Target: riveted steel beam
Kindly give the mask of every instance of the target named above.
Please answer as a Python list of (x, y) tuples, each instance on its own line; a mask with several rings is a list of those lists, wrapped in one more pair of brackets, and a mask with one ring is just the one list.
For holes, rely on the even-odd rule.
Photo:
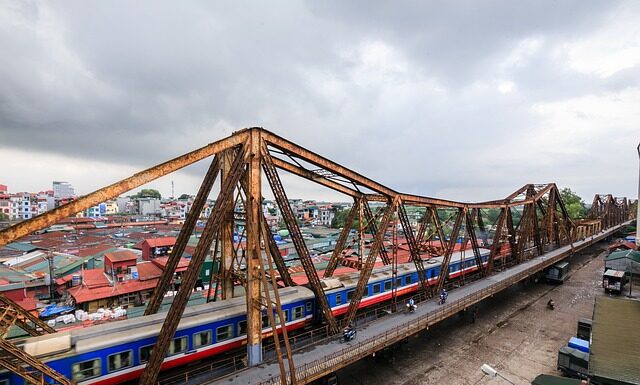
[(227, 138), (212, 143), (208, 145), (158, 165), (154, 166), (108, 186), (91, 193), (52, 210), (46, 212), (31, 219), (24, 221), (0, 231), (0, 247), (5, 245), (19, 238), (52, 225), (61, 220), (88, 208), (116, 197), (126, 192), (206, 158), (226, 149), (236, 146), (244, 142), (249, 131), (242, 130)]

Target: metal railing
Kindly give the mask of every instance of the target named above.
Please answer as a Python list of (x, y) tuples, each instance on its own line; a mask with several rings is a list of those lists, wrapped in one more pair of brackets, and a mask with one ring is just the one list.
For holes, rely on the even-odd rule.
[[(316, 360), (296, 367), (296, 376), (297, 384), (305, 384), (353, 363), (388, 346), (392, 345), (408, 337), (421, 331), (434, 324), (447, 318), (452, 315), (464, 310), (490, 296), (511, 286), (565, 258), (574, 252), (585, 248), (613, 233), (624, 224), (620, 224), (603, 233), (572, 245), (562, 247), (556, 250), (566, 249), (552, 257), (540, 259), (530, 267), (487, 287), (474, 292), (450, 303), (443, 305), (419, 318), (406, 322), (387, 330), (383, 333), (373, 336)], [(281, 376), (275, 376), (268, 380), (259, 383), (261, 385), (276, 385), (281, 383)], [(287, 384), (290, 380), (288, 374)]]

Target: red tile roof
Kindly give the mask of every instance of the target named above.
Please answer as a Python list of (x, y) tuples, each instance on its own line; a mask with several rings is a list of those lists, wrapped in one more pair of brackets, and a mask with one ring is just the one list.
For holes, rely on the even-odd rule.
[[(189, 265), (191, 260), (185, 258), (181, 258), (176, 269), (176, 272), (186, 271)], [(168, 260), (168, 257), (159, 257), (152, 260), (155, 264), (163, 270), (167, 264)]]
[(157, 285), (158, 279), (151, 279), (153, 280), (141, 281), (135, 280), (117, 283), (113, 287), (109, 286), (96, 288), (90, 288), (82, 286), (79, 286), (69, 289), (68, 292), (75, 300), (77, 304), (93, 301), (101, 299), (114, 297), (130, 293), (153, 289)]
[(112, 262), (119, 262), (135, 260), (138, 258), (136, 254), (130, 251), (126, 250), (120, 250), (122, 251), (117, 251), (106, 253), (105, 254), (105, 258), (110, 260)]
[(87, 248), (80, 249), (77, 251), (77, 255), (81, 257), (85, 257), (102, 253), (106, 251), (114, 248), (115, 247), (111, 245), (101, 244), (100, 244), (95, 246)]
[(104, 273), (103, 269), (90, 269), (84, 270), (81, 273), (82, 280), (84, 285), (90, 288), (95, 287), (101, 287), (110, 285), (110, 281)]
[(157, 238), (153, 238), (145, 239), (143, 243), (143, 245), (145, 244), (149, 247), (160, 247), (173, 246), (176, 242), (176, 238), (174, 237), (161, 237)]
[(162, 274), (162, 269), (152, 262), (148, 261), (144, 261), (137, 264), (138, 276), (140, 281), (144, 281), (159, 278)]

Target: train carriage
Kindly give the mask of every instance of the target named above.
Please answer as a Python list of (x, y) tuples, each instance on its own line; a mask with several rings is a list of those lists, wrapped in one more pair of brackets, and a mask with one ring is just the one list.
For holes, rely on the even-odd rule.
[[(141, 375), (165, 319), (166, 313), (158, 314), (36, 337), (27, 338), (16, 343), (28, 353), (38, 357), (55, 370), (80, 384), (115, 384), (136, 379)], [(244, 297), (194, 306), (186, 309), (178, 328), (170, 344), (168, 353), (162, 365), (163, 370), (183, 365), (239, 347), (246, 343), (246, 301)], [(288, 331), (301, 328), (312, 321), (315, 310), (313, 293), (305, 287), (280, 288), (281, 302)], [(21, 377), (5, 371), (0, 373), (0, 385), (20, 385), (25, 384)], [(265, 314), (263, 318), (263, 332), (266, 337), (272, 333)]]

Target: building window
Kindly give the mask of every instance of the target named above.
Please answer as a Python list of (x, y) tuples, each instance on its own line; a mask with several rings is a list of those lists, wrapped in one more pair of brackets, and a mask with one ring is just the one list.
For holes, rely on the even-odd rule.
[(210, 345), (212, 342), (212, 334), (211, 330), (206, 330), (206, 331), (195, 333), (193, 336), (193, 342), (194, 348), (198, 348), (206, 345)]
[(233, 337), (233, 325), (227, 325), (219, 327), (216, 330), (216, 341), (218, 342), (229, 339)]
[(173, 355), (184, 352), (188, 350), (188, 339), (187, 335), (182, 337), (176, 338), (172, 340), (169, 346), (168, 353), (168, 355)]
[(388, 281), (384, 282), (384, 291), (390, 291), (392, 288), (392, 281)]
[(337, 293), (336, 296), (336, 305), (341, 305), (342, 303), (342, 295), (341, 293)]
[(133, 362), (132, 357), (133, 355), (131, 350), (127, 351), (109, 355), (107, 362), (108, 363), (107, 368), (108, 372), (113, 372), (125, 368), (132, 366)]
[(293, 315), (292, 320), (296, 320), (304, 317), (304, 308), (303, 306), (293, 307)]
[(74, 381), (84, 380), (100, 376), (101, 374), (101, 360), (99, 358), (85, 361), (78, 363), (72, 364), (72, 376)]
[(245, 335), (247, 332), (247, 321), (245, 320), (238, 322), (238, 335)]
[(140, 363), (144, 363), (148, 362), (149, 359), (154, 346), (155, 345), (146, 345), (148, 346), (144, 346), (139, 349), (139, 359)]

